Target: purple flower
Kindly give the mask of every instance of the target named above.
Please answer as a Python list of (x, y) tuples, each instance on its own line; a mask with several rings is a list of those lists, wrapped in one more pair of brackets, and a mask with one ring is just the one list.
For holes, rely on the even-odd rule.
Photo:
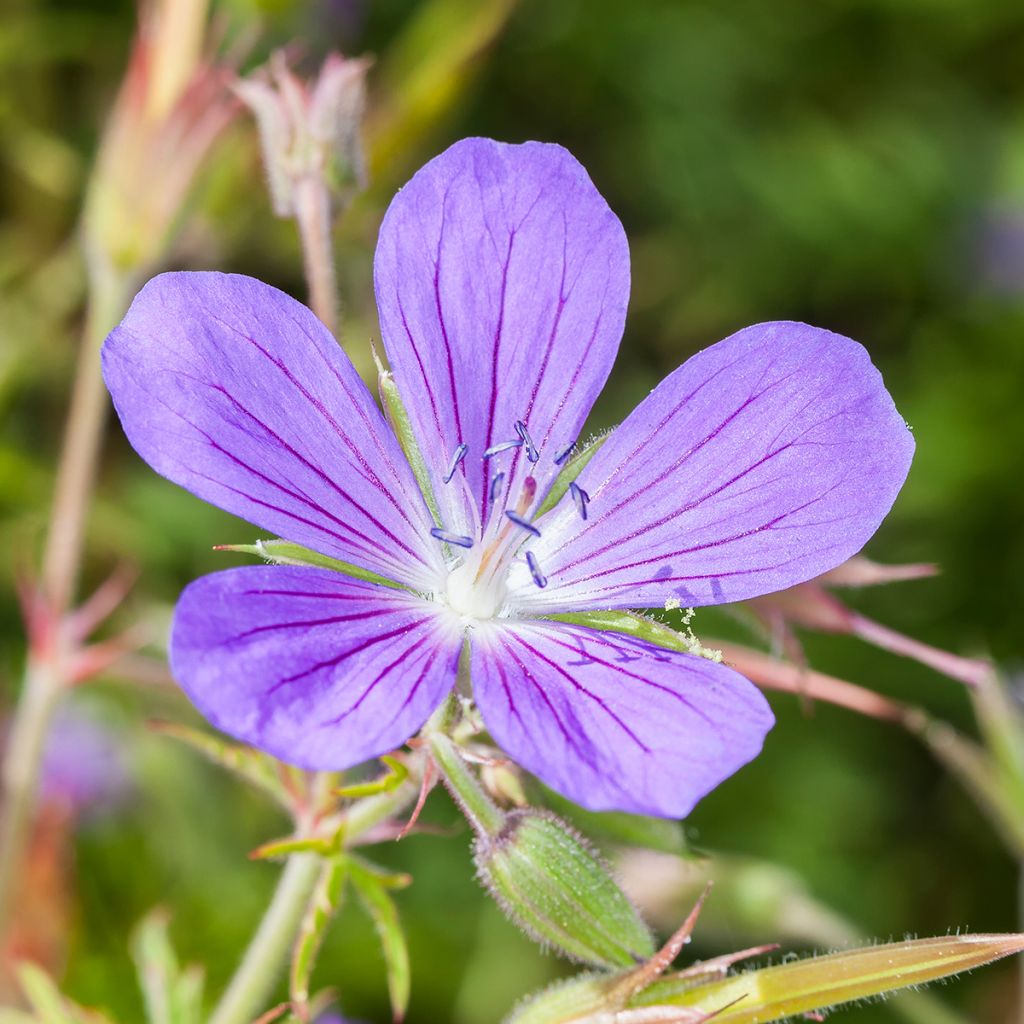
[(422, 169), (394, 199), (381, 228), (374, 273), (383, 340), (415, 434), (437, 513), (435, 517), (394, 434), (334, 339), (304, 306), (258, 280), (212, 273), (164, 274), (146, 285), (104, 347), (104, 373), (126, 433), (138, 452), (158, 471), (198, 495), (282, 538), (395, 581), (396, 588), (305, 565), (238, 568), (199, 579), (185, 590), (177, 609), (171, 644), (172, 670), (192, 700), (214, 725), (281, 758), (309, 768), (342, 769), (391, 750), (415, 733), (455, 685), (459, 656), (467, 641), (474, 697), (490, 734), (512, 759), (585, 807), (684, 816), (702, 796), (758, 753), (773, 717), (756, 687), (721, 663), (545, 616), (680, 603), (695, 606), (741, 600), (792, 586), (839, 565), (862, 547), (890, 508), (911, 464), (913, 441), (862, 346), (846, 338), (793, 322), (752, 326), (693, 357), (656, 388), (606, 440), (553, 510), (537, 516), (608, 374), (622, 333), (630, 284), (624, 231), (579, 164), (558, 145), (461, 141)]

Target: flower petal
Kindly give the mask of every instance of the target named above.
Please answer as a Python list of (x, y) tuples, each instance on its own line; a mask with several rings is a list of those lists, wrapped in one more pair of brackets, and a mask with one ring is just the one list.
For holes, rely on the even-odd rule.
[(703, 658), (662, 649), (633, 638), (560, 623), (500, 624), (473, 633), (471, 669), (475, 696), (486, 725), (496, 742), (518, 763), (570, 799), (592, 810), (617, 810), (683, 818), (703, 796), (757, 755), (774, 720), (758, 689), (733, 670)]
[(339, 770), (392, 750), (414, 735), (453, 686), (463, 637), (437, 616), (436, 607), (405, 592), (347, 578), (327, 570), (278, 566), (234, 569), (200, 578), (184, 591), (177, 606), (171, 637), (171, 672), (200, 711), (216, 727), (283, 760), (305, 768)]
[[(452, 454), (461, 442), (469, 446), (468, 456), (456, 471), (465, 478), (485, 521), (493, 503), (514, 505), (528, 471), (538, 480), (538, 503), (558, 469), (553, 458), (574, 441), (610, 369), (621, 337), (629, 291), (629, 249), (621, 226), (580, 165), (564, 148), (536, 142), (513, 146), (484, 139), (464, 139), (425, 166), (394, 199), (382, 225), (375, 261), (375, 284), (384, 344), (428, 464), (447, 527), (463, 533), (474, 528), (458, 483), (443, 483)], [(542, 458), (532, 465), (524, 445), (483, 461), (484, 450), (517, 438), (516, 421), (522, 421)], [(500, 471), (507, 482), (493, 501), (489, 485)]]
[(515, 600), (525, 608), (540, 611), (654, 606), (673, 599), (690, 606), (731, 602), (781, 590), (832, 569), (860, 550), (885, 517), (906, 477), (913, 454), (913, 439), (863, 347), (847, 338), (801, 324), (771, 323), (751, 327), (700, 353), (674, 372), (616, 429), (577, 480), (589, 498), (585, 523), (568, 497), (542, 521), (542, 537), (532, 547), (549, 582), (544, 591), (534, 587), (525, 568), (517, 568)]
[(211, 273), (173, 273), (154, 278), (138, 294), (121, 325), (108, 337), (103, 350), (103, 372), (126, 434), (138, 453), (158, 472), (201, 497), (284, 538), (406, 583), (419, 584), (436, 578), (441, 556), (428, 533), (433, 523), (405, 457), (366, 388), (328, 331), (305, 306), (274, 288), (248, 277)]

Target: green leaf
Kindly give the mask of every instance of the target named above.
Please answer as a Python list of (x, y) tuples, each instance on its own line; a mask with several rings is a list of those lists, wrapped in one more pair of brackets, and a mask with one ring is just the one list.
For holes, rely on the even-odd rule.
[(54, 982), (44, 970), (31, 962), (25, 961), (18, 965), (17, 972), (25, 996), (38, 1018), (39, 1024), (77, 1024), (76, 1020), (63, 996)]
[(568, 490), (570, 485), (579, 475), (610, 435), (608, 432), (594, 439), (568, 460), (551, 487), (537, 511), (535, 518), (538, 518), (555, 507)]
[(169, 938), (169, 918), (164, 911), (158, 910), (149, 914), (138, 926), (132, 936), (130, 947), (150, 1024), (202, 1024), (203, 971), (197, 967), (181, 968)]
[(732, 976), (694, 988), (691, 979), (668, 977), (652, 984), (630, 1002), (633, 1007), (671, 1006), (683, 1007), (714, 1015), (715, 1024), (766, 1024), (943, 978), (1024, 950), (1024, 934), (946, 936), (873, 946), (785, 963)]
[(403, 1021), (408, 1004), (410, 991), (410, 969), (408, 949), (395, 904), (387, 889), (396, 887), (396, 879), (402, 876), (387, 875), (360, 859), (352, 858), (350, 862), (351, 880), (365, 908), (373, 921), (380, 939), (386, 964), (389, 994), (394, 1020)]
[(310, 979), (329, 924), (341, 905), (350, 863), (349, 857), (340, 855), (326, 861), (314, 890), (296, 941), (290, 972), (290, 992), (293, 1005), (301, 1020), (303, 1011), (308, 1011)]
[(282, 764), (268, 755), (247, 746), (229, 743), (210, 733), (175, 723), (160, 722), (153, 726), (157, 731), (187, 745), (212, 762), (230, 771), (261, 790), (291, 814), (295, 803), (293, 796), (284, 782), (283, 774), (296, 770)]
[(217, 545), (216, 550), (250, 554), (263, 558), (276, 564), (306, 566), (329, 569), (353, 577), (395, 589), (407, 589), (403, 585), (354, 564), (331, 558), (290, 542), (277, 539), (259, 540), (252, 544)]

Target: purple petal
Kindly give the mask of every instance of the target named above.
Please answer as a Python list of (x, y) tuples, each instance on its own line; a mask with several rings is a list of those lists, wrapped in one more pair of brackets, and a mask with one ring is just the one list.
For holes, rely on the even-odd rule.
[(699, 657), (661, 649), (632, 638), (559, 623), (514, 624), (474, 633), (471, 670), (476, 700), (492, 737), (515, 761), (570, 799), (592, 810), (617, 810), (683, 818), (702, 797), (758, 754), (774, 717), (759, 690), (733, 670)]
[(590, 497), (585, 523), (568, 497), (540, 523), (543, 537), (532, 546), (549, 580), (540, 594), (521, 567), (516, 577), (517, 602), (533, 611), (652, 606), (673, 598), (688, 606), (726, 603), (780, 590), (836, 567), (862, 548), (889, 510), (906, 477), (913, 454), (913, 440), (863, 347), (847, 338), (801, 324), (775, 323), (753, 326), (696, 355), (666, 379), (609, 438), (577, 480)]
[[(503, 511), (506, 493), (513, 508), (529, 471), (538, 479), (538, 501), (558, 469), (553, 460), (576, 436), (610, 369), (621, 336), (629, 290), (628, 250), (623, 229), (578, 162), (560, 146), (535, 143), (514, 146), (483, 139), (466, 139), (427, 164), (394, 199), (382, 225), (375, 261), (375, 283), (384, 344), (429, 466), (447, 527), (471, 533), (472, 519), (461, 488), (442, 482), (452, 452), (463, 442), (470, 452), (460, 468), (485, 522), (492, 502), (489, 481), (500, 472), (509, 473), (510, 485), (498, 499)], [(515, 422), (521, 421), (542, 457), (532, 466), (525, 444), (482, 462), (485, 449), (518, 438)]]
[(103, 348), (103, 374), (130, 442), (155, 470), (199, 496), (279, 536), (406, 583), (421, 584), (436, 578), (440, 557), (428, 531), (433, 524), (403, 453), (361, 380), (328, 331), (305, 306), (276, 289), (248, 277), (210, 273), (174, 273), (153, 278), (139, 293), (120, 327), (110, 335)]
[(407, 593), (347, 578), (326, 570), (278, 566), (235, 569), (203, 577), (184, 590), (176, 610), (171, 639), (171, 668), (177, 680), (203, 715), (218, 728), (285, 761), (306, 768), (340, 770), (395, 749), (418, 730), (454, 684), (462, 636), (438, 617), (437, 607)]

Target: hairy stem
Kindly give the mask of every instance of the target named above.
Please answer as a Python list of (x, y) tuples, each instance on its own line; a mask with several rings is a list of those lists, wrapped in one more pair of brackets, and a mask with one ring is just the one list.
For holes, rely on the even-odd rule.
[(73, 599), (81, 563), (84, 529), (99, 454), (107, 403), (99, 366), (101, 342), (123, 312), (132, 284), (131, 278), (108, 271), (92, 271), (90, 278), (88, 308), (59, 463), (53, 504), (42, 562), (41, 596), (51, 633), (45, 650), (29, 650), (19, 701), (12, 715), (0, 778), (0, 936), (7, 928), (15, 885), (31, 830), (34, 805), (49, 724), (67, 682), (63, 668), (66, 661), (63, 621)]
[(428, 723), (423, 734), (427, 741), (431, 755), (449, 791), (478, 836), (494, 836), (500, 831), (505, 821), (505, 815), (484, 791), (454, 742), (447, 733), (458, 719), (458, 698), (454, 693), (439, 709)]
[(339, 324), (338, 293), (333, 253), (331, 200), (326, 184), (310, 176), (297, 183), (295, 193), (295, 214), (300, 236), (310, 308), (336, 337)]

